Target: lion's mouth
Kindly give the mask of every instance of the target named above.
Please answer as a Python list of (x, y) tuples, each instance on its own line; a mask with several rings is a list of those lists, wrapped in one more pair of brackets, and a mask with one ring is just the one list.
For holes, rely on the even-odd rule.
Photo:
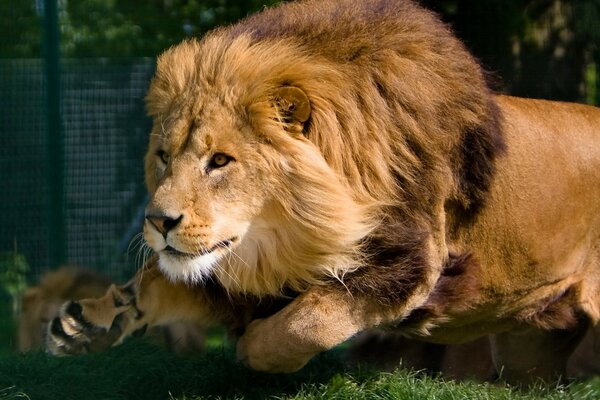
[(231, 247), (238, 239), (237, 237), (232, 237), (232, 238), (218, 242), (209, 248), (204, 248), (195, 253), (184, 252), (173, 247), (169, 245), (160, 252), (162, 252), (170, 256), (184, 258), (193, 258), (210, 254), (217, 250), (222, 248), (227, 249)]

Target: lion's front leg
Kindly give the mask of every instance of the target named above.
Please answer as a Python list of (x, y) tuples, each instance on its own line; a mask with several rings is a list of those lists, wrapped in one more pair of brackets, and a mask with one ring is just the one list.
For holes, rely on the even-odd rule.
[[(372, 237), (365, 246), (371, 256), (362, 267), (344, 277), (343, 283), (333, 280), (328, 284), (313, 287), (302, 294), (280, 311), (265, 319), (255, 321), (249, 324), (237, 347), (238, 358), (254, 369), (269, 372), (292, 372), (301, 368), (317, 353), (330, 349), (363, 330), (386, 324), (397, 324), (414, 310), (423, 305), (430, 296), (448, 259), (448, 250), (424, 229), (409, 229), (398, 223), (390, 223), (381, 228), (380, 234)], [(398, 239), (399, 232), (404, 232), (402, 240)]]
[(67, 302), (61, 308), (59, 315), (49, 324), (46, 342), (47, 351), (56, 355), (76, 354), (101, 351), (113, 345), (121, 343), (126, 337), (139, 332), (144, 332), (147, 327), (162, 325), (181, 320), (204, 323), (210, 318), (210, 311), (202, 290), (182, 284), (176, 284), (167, 280), (158, 269), (154, 257), (126, 285), (120, 286), (112, 285), (103, 297), (96, 299), (88, 299)]
[(237, 354), (239, 359), (253, 369), (275, 373), (287, 373), (296, 371), (303, 367), (312, 357), (341, 343), (362, 330), (390, 320), (396, 313), (391, 309), (383, 310), (364, 297), (352, 296), (349, 292), (325, 287), (315, 287), (300, 296), (279, 312), (265, 319), (258, 319), (248, 325), (244, 334), (239, 340), (237, 346)]
[(349, 301), (344, 294), (332, 292), (325, 293), (321, 290), (311, 290), (296, 299), (290, 304), (279, 312), (265, 319), (257, 319), (248, 326), (244, 334), (239, 340), (237, 346), (237, 354), (239, 359), (253, 369), (275, 373), (279, 372), (284, 373), (297, 371), (305, 365), (313, 356), (342, 342), (356, 333), (362, 328), (352, 317), (352, 313), (348, 306)]

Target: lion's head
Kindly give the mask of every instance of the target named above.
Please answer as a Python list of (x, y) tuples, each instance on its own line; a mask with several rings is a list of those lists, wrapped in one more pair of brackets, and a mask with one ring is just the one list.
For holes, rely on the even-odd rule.
[[(322, 278), (340, 277), (360, 266), (365, 240), (393, 211), (395, 219), (414, 225), (439, 225), (446, 200), (450, 197), (466, 208), (476, 201), (478, 186), (461, 186), (464, 165), (452, 165), (450, 159), (465, 148), (461, 143), (465, 135), (489, 123), (491, 102), (479, 68), (460, 44), (448, 38), (447, 29), (426, 12), (411, 5), (390, 3), (388, 12), (413, 12), (419, 18), (399, 20), (405, 31), (414, 30), (416, 42), (434, 41), (430, 46), (415, 47), (404, 38), (397, 53), (386, 50), (389, 43), (378, 42), (372, 35), (353, 32), (356, 41), (333, 43), (328, 39), (315, 37), (313, 43), (299, 42), (293, 35), (281, 36), (277, 27), (269, 25), (277, 18), (245, 21), (229, 29), (214, 31), (201, 40), (188, 40), (166, 51), (158, 60), (156, 73), (147, 96), (147, 108), (154, 121), (146, 162), (146, 182), (152, 197), (146, 211), (145, 241), (159, 254), (161, 270), (171, 278), (198, 282), (213, 274), (229, 290), (259, 294), (277, 294), (285, 287), (300, 290)], [(442, 227), (419, 227), (415, 230), (430, 232), (443, 248)], [(299, 11), (291, 17), (308, 19), (297, 26), (326, 23), (323, 18), (312, 18)], [(454, 53), (450, 63), (436, 52)], [(485, 187), (486, 171), (481, 172), (481, 185)]]
[[(146, 161), (146, 180), (153, 198), (147, 208), (144, 230), (146, 241), (160, 255), (160, 267), (170, 278), (197, 281), (215, 273), (228, 289), (260, 293), (278, 293), (284, 285), (298, 288), (325, 274), (336, 276), (352, 268), (357, 244), (371, 229), (369, 209), (344, 178), (327, 163), (320, 149), (306, 137), (306, 123), (315, 117), (312, 103), (297, 76), (312, 76), (312, 71), (274, 71), (288, 55), (285, 46), (278, 52), (249, 45), (247, 38), (240, 38), (225, 49), (209, 39), (202, 42), (189, 41), (165, 53), (158, 62), (158, 68), (147, 98), (149, 111), (155, 120)], [(220, 58), (218, 65), (207, 63), (206, 58)]]

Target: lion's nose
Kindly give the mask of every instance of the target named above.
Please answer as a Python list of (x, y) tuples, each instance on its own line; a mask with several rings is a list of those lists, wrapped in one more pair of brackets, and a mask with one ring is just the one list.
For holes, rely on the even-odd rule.
[(178, 216), (180, 217), (174, 218), (169, 216), (161, 215), (147, 215), (146, 218), (166, 239), (168, 232), (174, 228), (179, 224), (183, 217), (183, 215)]

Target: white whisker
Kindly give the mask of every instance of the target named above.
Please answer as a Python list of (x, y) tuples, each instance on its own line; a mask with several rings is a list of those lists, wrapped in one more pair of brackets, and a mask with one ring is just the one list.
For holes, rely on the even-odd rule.
[(238, 260), (243, 263), (246, 267), (251, 268), (249, 264), (241, 257), (231, 248), (228, 248), (229, 252), (236, 257), (237, 257)]
[[(226, 268), (219, 264), (221, 263), (217, 263), (216, 262), (215, 267), (218, 271), (224, 272), (222, 273), (226, 274), (240, 289), (241, 287), (240, 281), (235, 277), (235, 274), (233, 275), (228, 272)], [(228, 291), (228, 286), (230, 285), (225, 285), (225, 286)]]

